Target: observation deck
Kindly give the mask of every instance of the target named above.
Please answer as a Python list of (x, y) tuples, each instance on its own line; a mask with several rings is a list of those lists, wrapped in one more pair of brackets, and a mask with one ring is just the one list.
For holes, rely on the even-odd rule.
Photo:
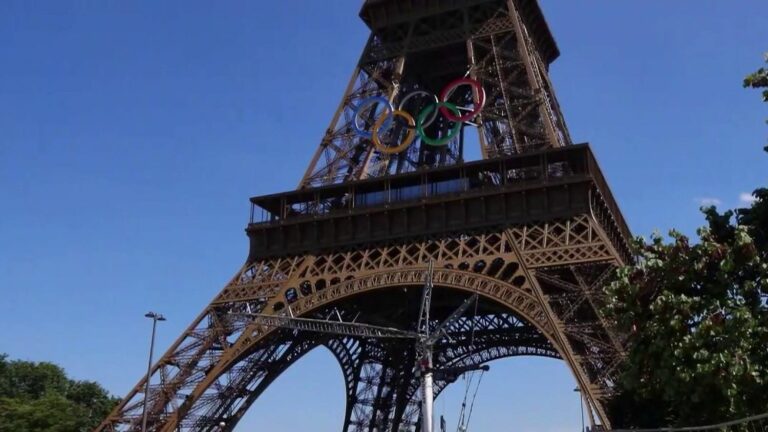
[(588, 143), (565, 147), (460, 164), (447, 167), (256, 197), (251, 198), (251, 219), (246, 230), (250, 240), (250, 260), (275, 256), (322, 252), (342, 247), (404, 239), (427, 235), (458, 233), (473, 229), (492, 228), (569, 218), (588, 213), (600, 227), (615, 250), (628, 263), (631, 257), (629, 245), (631, 234)]
[[(407, 38), (407, 34), (413, 32), (405, 30), (414, 23), (419, 23), (420, 27), (450, 28), (450, 32), (461, 32), (466, 37), (483, 31), (484, 27), (504, 17), (499, 16), (498, 11), (506, 8), (512, 0), (365, 0), (359, 15), (373, 33), (390, 43)], [(547, 64), (551, 64), (561, 54), (537, 0), (513, 0), (535, 44), (542, 54), (542, 58)], [(432, 34), (431, 39), (436, 38)]]

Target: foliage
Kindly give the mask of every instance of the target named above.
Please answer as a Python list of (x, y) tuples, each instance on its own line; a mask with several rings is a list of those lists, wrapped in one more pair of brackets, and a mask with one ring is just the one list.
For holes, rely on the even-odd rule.
[[(678, 232), (670, 232), (671, 243), (656, 233), (649, 241), (636, 240), (638, 255), (635, 265), (619, 269), (615, 279), (608, 288), (609, 300), (605, 313), (621, 334), (627, 335), (627, 358), (617, 384), (618, 392), (610, 407), (614, 427), (635, 427), (686, 426), (716, 423), (768, 411), (768, 286), (768, 188), (754, 191), (756, 200), (750, 207), (720, 213), (713, 207), (703, 209), (708, 225), (697, 231), (699, 239), (695, 244)], [(760, 69), (745, 80), (745, 87), (768, 88), (768, 71)], [(763, 96), (768, 101), (768, 89)]]
[[(763, 92), (763, 100), (768, 103), (768, 69), (764, 68), (760, 68), (755, 72), (746, 77), (744, 81), (744, 87), (751, 88), (761, 88), (765, 89)], [(768, 52), (765, 56), (766, 63), (768, 63)]]
[(79, 381), (68, 379), (61, 367), (46, 362), (8, 361), (6, 355), (0, 355), (0, 432), (76, 432), (92, 430), (109, 412), (118, 400), (112, 397), (97, 383), (86, 381)]

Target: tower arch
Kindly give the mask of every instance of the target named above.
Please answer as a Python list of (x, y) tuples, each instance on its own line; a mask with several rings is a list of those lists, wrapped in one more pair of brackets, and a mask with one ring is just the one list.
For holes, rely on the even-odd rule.
[[(283, 371), (309, 351), (325, 344), (342, 363), (349, 400), (345, 430), (369, 429), (405, 420), (415, 379), (408, 349), (382, 342), (325, 339), (263, 325), (248, 319), (248, 314), (326, 318), (331, 311), (346, 320), (358, 318), (362, 302), (369, 305), (364, 318), (371, 323), (384, 312), (396, 317), (402, 308), (381, 295), (420, 287), (429, 263), (434, 263), (435, 305), (458, 306), (462, 295), (479, 294), (486, 304), (497, 305), (496, 315), (516, 316), (527, 330), (540, 336), (531, 352), (561, 357), (573, 373), (593, 416), (593, 425), (611, 426), (603, 404), (612, 395), (615, 370), (623, 355), (622, 339), (602, 317), (603, 285), (613, 269), (632, 260), (628, 244), (631, 235), (588, 144), (573, 145), (547, 72), (559, 52), (536, 0), (461, 0), (441, 2), (401, 2), (394, 0), (368, 0), (360, 14), (372, 32), (336, 112), (296, 191), (251, 198), (252, 212), (246, 231), (251, 245), (246, 264), (201, 313), (96, 430), (137, 431), (145, 405), (150, 431), (205, 430), (210, 419), (243, 411)], [(487, 350), (461, 354), (460, 347), (446, 354), (445, 363), (515, 354), (490, 345)], [(477, 129), (483, 161), (466, 162), (463, 155), (464, 133)], [(421, 95), (427, 106), (410, 107), (404, 100), (412, 94)], [(515, 326), (507, 323), (500, 337), (515, 338)]]

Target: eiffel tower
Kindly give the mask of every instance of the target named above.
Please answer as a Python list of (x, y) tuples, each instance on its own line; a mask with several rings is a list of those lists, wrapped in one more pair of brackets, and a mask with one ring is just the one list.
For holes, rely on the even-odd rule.
[[(432, 320), (439, 323), (471, 294), (480, 298), (434, 346), (434, 370), (475, 367), (496, 359), (526, 355), (561, 359), (577, 381), (593, 426), (611, 428), (605, 401), (611, 396), (617, 366), (623, 357), (622, 336), (613, 333), (600, 312), (605, 282), (615, 267), (630, 262), (630, 233), (589, 146), (572, 142), (547, 72), (560, 53), (536, 0), (365, 0), (359, 15), (372, 32), (331, 122), (296, 191), (251, 198), (252, 213), (246, 230), (251, 248), (245, 264), (96, 430), (101, 431), (140, 431), (145, 402), (149, 431), (230, 431), (279, 375), (312, 349), (324, 346), (340, 362), (347, 392), (343, 431), (420, 431), (417, 355), (411, 342), (317, 333), (268, 325), (248, 318), (252, 313), (354, 322), (409, 330), (417, 325), (421, 291), (427, 267), (433, 264)], [(479, 143), (482, 160), (464, 161), (464, 146)], [(456, 377), (435, 374), (434, 395), (439, 395)]]

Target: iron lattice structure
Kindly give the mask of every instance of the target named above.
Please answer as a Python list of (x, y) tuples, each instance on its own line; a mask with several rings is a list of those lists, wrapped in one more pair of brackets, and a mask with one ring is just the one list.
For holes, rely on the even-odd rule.
[[(436, 395), (457, 378), (441, 371), (519, 355), (559, 358), (571, 369), (588, 405), (593, 425), (611, 426), (603, 403), (612, 393), (615, 370), (623, 355), (621, 335), (614, 334), (600, 313), (605, 281), (615, 267), (631, 261), (628, 228), (587, 144), (573, 145), (549, 81), (548, 68), (559, 54), (536, 0), (366, 0), (360, 15), (372, 32), (340, 105), (297, 190), (251, 199), (253, 211), (247, 230), (251, 247), (246, 263), (108, 417), (97, 431), (138, 430), (146, 401), (149, 431), (231, 431), (258, 397), (278, 376), (306, 353), (322, 345), (338, 359), (346, 385), (345, 431), (383, 431), (420, 430), (415, 345), (406, 340), (331, 335), (258, 323), (248, 317), (253, 314), (302, 317), (323, 320), (346, 320), (412, 331), (417, 325), (419, 296), (429, 262), (434, 263), (433, 326), (472, 294), (481, 296), (476, 306), (457, 321), (434, 349)], [(405, 90), (436, 93), (456, 76), (470, 77), (481, 84), (487, 99), (475, 117), (461, 125), (460, 133), (442, 146), (427, 145), (422, 138), (400, 153), (384, 153), (355, 130), (356, 111), (367, 97), (382, 95), (395, 102)], [(477, 128), (483, 161), (463, 161), (464, 131)], [(479, 105), (471, 88), (460, 87), (451, 95), (453, 102)], [(449, 122), (437, 120), (427, 130), (440, 136), (450, 128)]]

